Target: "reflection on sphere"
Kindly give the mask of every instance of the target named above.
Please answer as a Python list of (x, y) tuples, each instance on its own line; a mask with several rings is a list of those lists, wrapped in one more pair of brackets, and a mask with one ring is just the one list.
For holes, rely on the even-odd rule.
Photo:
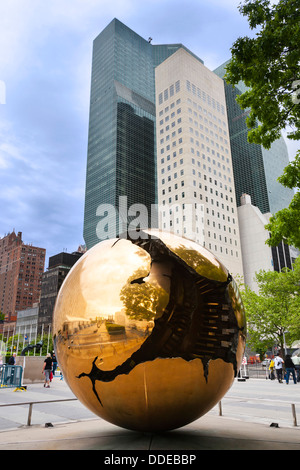
[(157, 230), (144, 230), (139, 233), (133, 232), (116, 239), (100, 242), (79, 259), (68, 275), (59, 292), (54, 313), (54, 338), (57, 357), (65, 379), (75, 395), (94, 413), (112, 423), (129, 429), (145, 431), (159, 431), (173, 429), (186, 425), (203, 415), (219, 402), (230, 387), (240, 367), (245, 345), (246, 328), (244, 310), (236, 283), (225, 268), (208, 250), (189, 240)]

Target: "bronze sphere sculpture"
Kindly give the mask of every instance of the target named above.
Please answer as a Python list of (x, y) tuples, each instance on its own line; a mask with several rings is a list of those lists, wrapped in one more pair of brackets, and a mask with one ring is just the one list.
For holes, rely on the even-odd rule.
[(68, 385), (79, 400), (97, 415), (118, 426), (134, 430), (154, 432), (174, 429), (185, 425), (202, 416), (218, 403), (231, 386), (240, 366), (245, 348), (246, 325), (243, 305), (235, 282), (224, 266), (208, 250), (189, 240), (157, 230), (151, 229), (127, 234), (119, 238), (102, 241), (83, 255), (70, 271), (59, 292), (55, 307), (53, 327), (54, 341), (58, 361)]

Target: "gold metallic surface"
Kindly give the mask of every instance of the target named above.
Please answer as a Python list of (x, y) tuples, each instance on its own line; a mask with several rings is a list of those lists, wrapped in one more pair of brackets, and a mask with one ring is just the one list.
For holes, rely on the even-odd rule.
[(135, 232), (127, 234), (125, 238), (106, 240), (93, 247), (75, 264), (60, 289), (55, 308), (53, 329), (56, 354), (65, 379), (75, 395), (93, 412), (111, 423), (128, 429), (144, 431), (161, 431), (181, 427), (203, 415), (218, 403), (231, 386), (241, 363), (245, 345), (246, 327), (244, 310), (236, 284), (222, 264), (208, 251), (192, 241), (159, 231), (141, 230), (138, 240)]

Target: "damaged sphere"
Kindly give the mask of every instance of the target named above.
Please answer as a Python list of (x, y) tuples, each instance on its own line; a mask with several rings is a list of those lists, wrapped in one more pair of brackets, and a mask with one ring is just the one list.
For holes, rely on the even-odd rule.
[(202, 416), (218, 403), (231, 386), (240, 367), (245, 345), (246, 328), (244, 310), (236, 283), (223, 265), (207, 250), (192, 241), (164, 232), (150, 229), (137, 232), (130, 232), (118, 238), (102, 241), (84, 254), (72, 268), (59, 291), (54, 313), (54, 342), (59, 365), (70, 388), (82, 403), (98, 416), (120, 427), (147, 432), (169, 430), (184, 426)]

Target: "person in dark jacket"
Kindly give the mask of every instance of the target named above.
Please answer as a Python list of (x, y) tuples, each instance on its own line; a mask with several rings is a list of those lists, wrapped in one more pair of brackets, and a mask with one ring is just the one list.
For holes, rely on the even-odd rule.
[(54, 349), (51, 355), (52, 359), (52, 367), (53, 377), (55, 376), (55, 372), (57, 367), (57, 361)]
[(15, 365), (16, 363), (16, 353), (12, 353), (14, 354), (9, 358), (8, 363), (8, 365)]
[[(11, 374), (7, 376), (5, 380), (5, 383), (8, 384), (8, 383), (13, 384), (14, 380), (15, 372), (15, 367), (11, 367), (9, 371), (9, 374)], [(16, 363), (16, 353), (12, 353), (14, 354), (9, 358), (8, 363), (9, 366), (14, 366)]]
[(286, 372), (286, 377), (285, 375), (286, 380), (286, 384), (289, 384), (289, 380), (290, 374), (292, 374), (294, 382), (295, 385), (297, 383), (296, 378), (295, 370), (295, 366), (292, 360), (290, 355), (286, 355), (285, 361), (284, 361)]

